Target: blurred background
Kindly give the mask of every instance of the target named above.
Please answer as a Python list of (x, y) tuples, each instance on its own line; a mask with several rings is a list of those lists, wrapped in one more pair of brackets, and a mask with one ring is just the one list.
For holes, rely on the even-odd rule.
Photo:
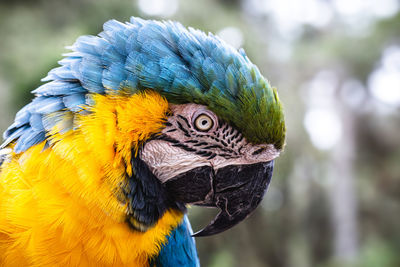
[[(67, 51), (64, 47), (73, 43), (79, 35), (100, 33), (104, 22), (112, 18), (126, 22), (131, 15), (145, 18), (177, 20), (188, 26), (215, 33), (236, 48), (243, 47), (250, 58), (278, 90), (285, 107), (288, 132), (287, 145), (284, 153), (276, 162), (276, 170), (268, 192), (260, 207), (243, 223), (220, 235), (196, 239), (202, 265), (215, 267), (248, 266), (299, 267), (316, 266), (320, 267), (343, 266), (390, 267), (400, 266), (400, 8), (400, 0), (201, 0), (12, 0), (1, 0), (0, 5), (0, 127), (1, 133), (10, 125), (16, 112), (32, 99), (31, 91), (41, 84), (40, 80)], [(215, 215), (215, 211), (192, 207), (189, 212), (194, 230), (202, 228)]]

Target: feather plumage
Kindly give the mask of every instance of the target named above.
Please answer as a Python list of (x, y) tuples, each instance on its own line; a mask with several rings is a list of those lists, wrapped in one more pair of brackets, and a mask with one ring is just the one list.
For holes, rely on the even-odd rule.
[[(276, 92), (242, 50), (236, 51), (217, 37), (191, 28), (187, 29), (175, 22), (162, 22), (133, 18), (125, 24), (114, 20), (104, 23), (104, 31), (97, 36), (82, 36), (69, 48), (72, 52), (65, 54), (65, 58), (59, 61), (60, 66), (50, 71), (42, 81), (48, 82), (33, 91), (35, 99), (17, 113), (14, 122), (3, 135), (5, 140), (0, 149), (7, 147), (12, 150), (6, 157), (0, 153), (0, 214), (8, 214), (0, 217), (0, 264), (23, 266), (63, 265), (86, 266), (96, 262), (100, 266), (144, 266), (151, 257), (157, 265), (199, 265), (188, 221), (182, 221), (182, 213), (174, 209), (169, 210), (159, 205), (157, 189), (141, 184), (144, 180), (134, 180), (132, 157), (144, 142), (160, 132), (166, 120), (169, 104), (197, 103), (205, 105), (223, 120), (240, 130), (247, 139), (254, 143), (270, 143), (281, 149), (284, 143), (285, 128), (282, 108)], [(143, 233), (129, 229), (125, 221), (130, 208), (132, 215), (129, 219), (136, 229), (152, 226)], [(152, 218), (148, 213), (159, 213)], [(149, 212), (149, 200), (153, 209)]]
[[(274, 144), (279, 148), (283, 146), (285, 135), (285, 129), (282, 108), (275, 91), (261, 75), (256, 66), (251, 63), (243, 50), (237, 51), (212, 34), (207, 35), (200, 31), (189, 28), (188, 30), (178, 23), (168, 22), (148, 21), (133, 17), (130, 22), (124, 23), (112, 20), (104, 24), (104, 31), (98, 36), (81, 36), (70, 48), (73, 52), (65, 54), (65, 58), (58, 63), (62, 66), (52, 70), (44, 80), (50, 82), (33, 91), (38, 96), (27, 108), (30, 113), (43, 115), (58, 111), (79, 111), (78, 106), (86, 102), (85, 94), (114, 94), (121, 91), (134, 93), (140, 90), (151, 88), (165, 96), (171, 103), (187, 103), (192, 102), (207, 105), (223, 119), (239, 128), (249, 140), (255, 143), (266, 142)], [(5, 134), (6, 139), (17, 128), (22, 127), (26, 124), (31, 127), (26, 118), (30, 115), (25, 112), (17, 116), (15, 125), (11, 126)], [(258, 116), (258, 110), (264, 110), (270, 116)], [(8, 143), (16, 139), (8, 139)], [(64, 97), (64, 104), (60, 97)]]

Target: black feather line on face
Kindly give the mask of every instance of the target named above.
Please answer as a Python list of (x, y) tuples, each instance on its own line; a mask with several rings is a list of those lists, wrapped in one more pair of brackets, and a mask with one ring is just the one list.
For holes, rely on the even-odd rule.
[[(133, 170), (133, 175), (127, 178), (126, 184), (122, 189), (128, 204), (128, 211), (126, 221), (131, 228), (141, 231), (145, 231), (156, 223), (164, 214), (169, 209), (176, 209), (182, 212), (186, 212), (185, 204), (173, 202), (168, 195), (165, 187), (155, 175), (151, 171), (145, 162), (144, 162), (138, 157), (132, 157), (131, 161)], [(135, 151), (132, 151), (132, 155), (134, 155)]]
[[(221, 144), (215, 144), (211, 145), (207, 142), (195, 140), (189, 140), (183, 143), (178, 140), (163, 134), (153, 137), (154, 140), (161, 140), (169, 142), (174, 147), (178, 147), (186, 151), (191, 152), (197, 155), (201, 156), (210, 160), (217, 156), (219, 156), (228, 159), (235, 158), (241, 154), (233, 150), (236, 143), (232, 143), (231, 148), (222, 140), (217, 139), (212, 136), (206, 136), (214, 140)], [(212, 151), (212, 149), (218, 149), (219, 152)], [(204, 135), (200, 136), (200, 137), (204, 138)], [(191, 146), (187, 145), (191, 143)]]
[(190, 129), (192, 128), (188, 120), (188, 119), (183, 116), (178, 114), (177, 116), (182, 120), (185, 122), (186, 126)]

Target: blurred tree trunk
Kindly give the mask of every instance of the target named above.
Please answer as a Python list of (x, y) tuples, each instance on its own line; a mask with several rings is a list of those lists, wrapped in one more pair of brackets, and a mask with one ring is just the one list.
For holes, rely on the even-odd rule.
[(356, 201), (357, 197), (357, 193), (355, 189), (355, 184), (354, 169), (353, 165), (354, 161), (356, 128), (354, 124), (356, 119), (354, 112), (345, 107), (339, 100), (336, 100), (336, 109), (342, 113), (340, 115), (342, 123), (342, 134), (341, 141), (332, 154), (332, 159), (329, 174), (331, 172), (333, 184), (329, 195), (332, 208), (331, 213), (332, 222), (334, 233), (334, 255), (335, 259), (341, 262), (350, 264), (356, 260), (358, 252), (357, 205)]

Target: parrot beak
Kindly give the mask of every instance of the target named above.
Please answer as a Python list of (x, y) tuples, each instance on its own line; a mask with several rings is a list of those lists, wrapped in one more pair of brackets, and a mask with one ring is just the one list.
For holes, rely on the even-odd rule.
[(217, 234), (231, 228), (249, 216), (260, 203), (265, 193), (272, 176), (274, 160), (267, 162), (244, 165), (231, 165), (215, 170), (209, 166), (199, 167), (175, 177), (166, 183), (167, 190), (173, 195), (176, 201), (203, 206), (216, 207), (220, 209), (220, 211), (214, 220), (206, 227), (193, 235), (196, 237)]

